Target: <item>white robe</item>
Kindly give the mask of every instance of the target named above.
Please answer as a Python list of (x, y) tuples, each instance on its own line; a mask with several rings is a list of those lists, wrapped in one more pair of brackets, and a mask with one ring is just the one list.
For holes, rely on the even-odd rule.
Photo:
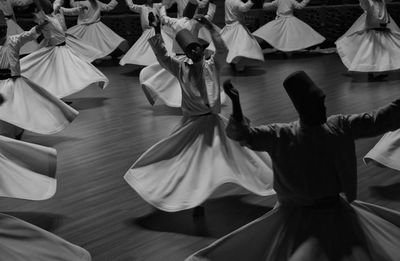
[[(63, 130), (77, 116), (78, 112), (55, 97), (39, 85), (34, 83), (23, 76), (18, 77), (21, 73), (20, 68), (19, 51), (21, 46), (28, 41), (36, 39), (37, 35), (35, 28), (18, 35), (9, 36), (5, 44), (0, 47), (0, 69), (10, 69), (12, 76), (16, 76), (16, 78), (9, 78), (4, 80), (0, 80), (0, 93), (5, 98), (5, 102), (0, 107), (0, 119), (4, 121), (30, 131), (42, 134), (52, 134)], [(15, 135), (13, 128), (7, 125), (0, 124), (0, 132), (4, 135), (14, 137)]]
[(293, 9), (302, 9), (308, 4), (309, 0), (304, 0), (300, 3), (295, 0), (275, 0), (272, 2), (266, 2), (263, 6), (264, 9), (275, 8), (277, 9), (276, 14), (277, 14), (276, 19), (269, 22), (255, 31), (252, 35), (259, 37), (267, 42), (277, 50), (288, 52), (304, 49), (321, 43), (326, 39), (305, 23), (293, 15)]
[[(384, 1), (380, 3), (373, 0), (360, 0), (360, 6), (364, 9), (364, 13), (345, 34), (336, 41), (337, 50), (343, 63), (349, 71), (366, 72), (382, 72), (400, 69), (400, 31), (394, 20), (390, 18)], [(386, 26), (381, 26), (381, 24)]]
[(161, 65), (177, 78), (181, 86), (183, 119), (171, 135), (154, 145), (141, 156), (124, 176), (129, 185), (139, 193), (142, 198), (154, 206), (165, 211), (178, 211), (194, 207), (202, 203), (218, 187), (225, 183), (235, 183), (259, 195), (269, 195), (275, 193), (272, 189), (272, 168), (268, 154), (253, 152), (228, 139), (225, 134), (225, 127), (226, 121), (220, 114), (220, 82), (219, 77), (220, 71), (225, 62), (227, 50), (219, 36), (215, 36), (216, 53), (208, 60), (192, 64), (182, 62), (168, 55), (160, 37), (157, 35), (149, 40)]
[(63, 29), (62, 23), (63, 19), (60, 18), (61, 14), (49, 16), (42, 13), (43, 18), (50, 22), (44, 26), (42, 31), (48, 47), (42, 48), (21, 59), (21, 69), (22, 75), (28, 78), (32, 81), (41, 86), (57, 97), (62, 98), (72, 94), (78, 92), (92, 84), (97, 83), (100, 88), (105, 88), (109, 82), (107, 77), (99, 70), (87, 61), (81, 58), (80, 55), (73, 50), (69, 44), (62, 45), (66, 40), (66, 35)]

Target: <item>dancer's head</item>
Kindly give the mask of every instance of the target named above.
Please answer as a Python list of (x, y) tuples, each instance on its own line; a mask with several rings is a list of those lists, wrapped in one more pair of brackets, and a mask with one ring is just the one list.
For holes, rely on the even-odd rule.
[(199, 41), (190, 31), (186, 29), (181, 29), (176, 35), (176, 40), (179, 45), (185, 53), (186, 56), (191, 59), (194, 63), (199, 62), (203, 59), (204, 55), (204, 45), (202, 45)]
[(320, 125), (326, 122), (326, 108), (324, 103), (325, 99), (325, 94), (312, 80), (304, 71), (297, 71), (286, 78), (283, 84), (285, 89), (293, 103), (297, 111), (302, 122), (313, 126)]
[(0, 10), (0, 38), (2, 39), (6, 37), (7, 33), (7, 25), (3, 11)]
[(40, 5), (42, 9), (45, 14), (50, 14), (54, 12), (52, 3), (48, 0), (39, 0)]

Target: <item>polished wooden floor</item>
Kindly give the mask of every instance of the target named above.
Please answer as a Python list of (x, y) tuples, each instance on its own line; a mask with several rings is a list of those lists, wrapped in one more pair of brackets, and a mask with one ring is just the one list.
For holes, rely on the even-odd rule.
[[(204, 219), (192, 220), (191, 211), (167, 213), (156, 210), (141, 199), (136, 192), (129, 187), (123, 178), (124, 173), (145, 150), (159, 140), (167, 136), (180, 119), (180, 111), (162, 105), (150, 106), (140, 87), (138, 77), (140, 68), (133, 66), (120, 67), (110, 61), (98, 66), (110, 78), (111, 86), (103, 91), (93, 85), (83, 91), (70, 97), (73, 105), (80, 113), (77, 119), (63, 131), (55, 135), (43, 136), (26, 133), (23, 140), (57, 148), (58, 152), (58, 191), (52, 199), (40, 202), (6, 199), (0, 199), (0, 211), (11, 214), (35, 224), (89, 250), (95, 261), (131, 261), (135, 260), (166, 261), (182, 260), (190, 254), (212, 242), (216, 239), (264, 214), (274, 205), (275, 197), (262, 198), (248, 193), (237, 186), (227, 185), (219, 189), (212, 198), (205, 203), (206, 215)], [(286, 59), (279, 55), (267, 55), (265, 66), (250, 69), (247, 73), (235, 74), (226, 68), (223, 77), (230, 77), (240, 91), (245, 113), (256, 124), (296, 120), (296, 113), (282, 86), (282, 82), (287, 75), (296, 70), (305, 70), (327, 94), (328, 114), (361, 112), (379, 107), (400, 96), (400, 73), (393, 73), (386, 82), (368, 82), (365, 75), (356, 75), (352, 78), (347, 75), (345, 68), (336, 54), (322, 55), (299, 55)], [(362, 156), (377, 142), (378, 138), (357, 141), (357, 148), (359, 179), (359, 199), (365, 201), (400, 210), (400, 173), (372, 166), (364, 166)], [(229, 115), (230, 103), (223, 108), (223, 115)]]

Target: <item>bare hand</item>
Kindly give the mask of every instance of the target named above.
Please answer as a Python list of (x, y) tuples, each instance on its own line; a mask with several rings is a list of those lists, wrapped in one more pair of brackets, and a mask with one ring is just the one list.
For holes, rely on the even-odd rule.
[(160, 33), (161, 31), (161, 23), (160, 19), (151, 12), (150, 12), (148, 16), (149, 25), (155, 28), (156, 33)]
[(238, 101), (239, 99), (239, 93), (237, 89), (236, 90), (232, 84), (230, 79), (224, 81), (223, 86), (225, 92), (231, 100)]
[(54, 8), (54, 12), (55, 14), (59, 13), (61, 7), (62, 6), (58, 5)]
[(48, 20), (44, 20), (44, 21), (36, 26), (36, 31), (39, 33), (41, 33), (45, 25), (46, 25), (50, 22)]
[(203, 15), (198, 15), (200, 14), (196, 15), (195, 15), (193, 19), (194, 19), (200, 23), (201, 24), (205, 26), (208, 30), (212, 30), (213, 28), (213, 24)]

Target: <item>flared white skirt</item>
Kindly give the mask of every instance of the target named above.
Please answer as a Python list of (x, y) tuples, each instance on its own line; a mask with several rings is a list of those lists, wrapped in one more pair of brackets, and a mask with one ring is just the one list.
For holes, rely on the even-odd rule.
[(229, 50), (227, 58), (227, 63), (238, 63), (245, 60), (255, 61), (259, 61), (263, 62), (264, 58), (262, 50), (254, 36), (250, 33), (248, 29), (239, 22), (233, 22), (235, 23), (228, 24), (222, 29), (220, 33), (222, 38), (227, 46)]
[(0, 135), (0, 181), (0, 197), (7, 197), (32, 200), (43, 200), (51, 198), (55, 194), (57, 183), (55, 178), (57, 163), (57, 157), (56, 150), (38, 145), (12, 139)]
[[(144, 31), (141, 36), (123, 57), (120, 61), (120, 65), (131, 64), (137, 65), (148, 66), (157, 63), (157, 59), (148, 41), (152, 37), (156, 34), (154, 28), (152, 28)], [(165, 46), (169, 54), (172, 55), (172, 50), (173, 40), (170, 36), (164, 29), (166, 27), (162, 27), (161, 33)]]
[(269, 155), (265, 153), (254, 152), (227, 138), (225, 130), (227, 120), (218, 115), (211, 114), (202, 116), (184, 118), (175, 131), (168, 137), (157, 143), (144, 153), (133, 165), (124, 177), (130, 186), (136, 190), (143, 199), (159, 209), (172, 212), (192, 208), (200, 204), (209, 197), (216, 188), (225, 183), (235, 183), (256, 194), (265, 196), (275, 193), (272, 189), (272, 164)]
[[(7, 36), (14, 35), (16, 35), (24, 32), (24, 31), (14, 20), (10, 19), (6, 19), (7, 27)], [(28, 54), (39, 49), (39, 45), (35, 40), (28, 42), (22, 46), (20, 50), (20, 54), (25, 55), (23, 54)]]
[[(72, 35), (68, 34), (66, 34), (66, 39), (65, 37), (66, 45), (66, 46), (78, 56), (82, 59), (89, 62), (90, 63), (97, 59), (99, 59), (103, 57), (102, 52), (91, 46), (90, 44), (83, 41)], [(45, 38), (40, 44), (40, 48), (44, 48), (48, 46), (48, 42)]]
[(141, 36), (129, 50), (122, 58), (120, 61), (120, 65), (131, 64), (146, 66), (157, 63), (156, 57), (149, 43), (148, 44), (148, 40), (155, 35), (155, 31), (153, 27), (144, 31)]
[(365, 155), (364, 160), (367, 163), (371, 162), (376, 164), (380, 166), (385, 166), (392, 169), (400, 171), (400, 129), (395, 131), (386, 133), (374, 147)]
[[(139, 80), (146, 97), (151, 105), (155, 104), (157, 100), (165, 104), (170, 107), (181, 107), (182, 96), (180, 84), (177, 78), (168, 71), (161, 66), (158, 62), (153, 64), (142, 69), (139, 75)], [(189, 59), (185, 56), (176, 56), (176, 58), (182, 61), (186, 61)]]
[(52, 261), (90, 261), (91, 257), (88, 251), (38, 227), (16, 218), (5, 214), (0, 214), (0, 261), (25, 261), (29, 260)]
[(303, 49), (322, 43), (326, 39), (318, 33), (308, 25), (299, 19), (294, 16), (281, 16), (269, 22), (255, 31), (253, 35), (261, 38), (267, 42), (276, 49), (282, 51), (287, 52), (299, 50)]
[(69, 46), (65, 45), (66, 46), (56, 46), (43, 48), (21, 59), (21, 71), (22, 75), (44, 88), (59, 99), (80, 91), (90, 85), (96, 83), (98, 84), (100, 88), (104, 88), (108, 85), (109, 81), (107, 77), (93, 65), (79, 57), (75, 52), (71, 50)]
[(347, 202), (341, 202), (337, 206), (316, 208), (298, 207), (299, 208), (278, 206), (263, 216), (218, 240), (214, 243), (191, 256), (185, 261), (246, 261), (250, 260), (255, 261), (364, 261), (396, 261), (400, 255), (400, 213), (382, 207), (358, 201), (354, 201), (350, 206)]
[(97, 22), (90, 24), (82, 24), (74, 26), (68, 29), (66, 33), (73, 35), (78, 38), (89, 44), (97, 50), (101, 51), (102, 55), (101, 57), (104, 57), (110, 54), (119, 47), (122, 51), (126, 51), (128, 48), (128, 42), (113, 31), (102, 22)]
[(388, 31), (365, 30), (365, 23), (366, 15), (362, 14), (359, 18), (347, 32), (335, 42), (338, 53), (343, 63), (348, 69), (349, 71), (368, 72), (380, 72), (400, 69), (400, 30), (392, 18), (391, 21), (388, 25)]
[(78, 112), (55, 97), (43, 88), (23, 77), (12, 79), (0, 80), (0, 94), (5, 98), (5, 102), (0, 107), (0, 120), (4, 121), (30, 131), (42, 134), (52, 134), (63, 130), (78, 114)]

